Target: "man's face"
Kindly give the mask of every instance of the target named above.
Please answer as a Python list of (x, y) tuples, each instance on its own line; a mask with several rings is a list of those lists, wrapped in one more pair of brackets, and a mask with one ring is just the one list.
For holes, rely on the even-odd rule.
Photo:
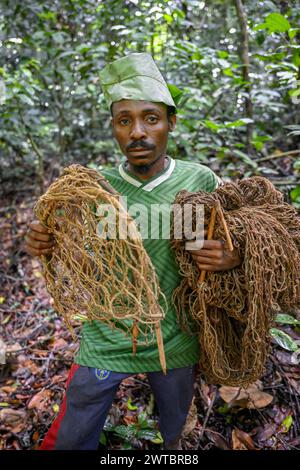
[(168, 121), (167, 112), (167, 106), (161, 103), (133, 100), (122, 100), (112, 104), (112, 122), (114, 135), (117, 140), (121, 150), (131, 165), (137, 167), (148, 167), (165, 155), (168, 138), (168, 133), (174, 129), (176, 121), (176, 115), (171, 115)]

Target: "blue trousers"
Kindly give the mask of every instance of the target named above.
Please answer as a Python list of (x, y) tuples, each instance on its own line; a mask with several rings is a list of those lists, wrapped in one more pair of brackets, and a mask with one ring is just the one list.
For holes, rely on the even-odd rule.
[[(52, 424), (39, 450), (97, 450), (100, 435), (117, 390), (122, 380), (133, 375), (129, 373), (120, 373), (73, 364), (68, 378), (66, 392), (58, 415)], [(193, 396), (195, 366), (186, 367), (168, 370), (166, 375), (161, 372), (148, 372), (147, 376), (159, 409), (159, 425), (166, 449), (180, 438)]]

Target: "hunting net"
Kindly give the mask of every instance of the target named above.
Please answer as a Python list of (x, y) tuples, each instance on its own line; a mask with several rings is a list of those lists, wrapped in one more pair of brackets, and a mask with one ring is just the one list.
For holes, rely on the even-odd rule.
[(155, 329), (164, 315), (163, 309), (164, 297), (160, 289), (156, 273), (149, 257), (143, 246), (142, 240), (133, 220), (125, 210), (118, 194), (99, 172), (79, 165), (71, 165), (65, 169), (61, 177), (52, 184), (47, 191), (38, 201), (35, 207), (35, 213), (40, 222), (51, 231), (56, 241), (56, 245), (52, 255), (42, 257), (43, 271), (47, 288), (54, 300), (54, 308), (61, 315), (72, 332), (73, 320), (97, 320), (105, 322), (113, 328), (118, 328), (126, 334), (131, 334), (133, 325), (140, 344), (146, 344), (152, 341)]
[[(200, 365), (209, 382), (234, 386), (246, 385), (254, 381), (262, 375), (270, 346), (269, 330), (274, 320), (275, 313), (279, 311), (295, 311), (300, 305), (300, 220), (297, 211), (283, 200), (283, 195), (264, 177), (252, 177), (236, 183), (226, 183), (211, 193), (202, 192), (192, 193), (183, 190), (176, 196), (175, 204), (191, 204), (195, 221), (197, 206), (204, 205), (205, 224), (208, 225), (212, 208), (221, 205), (234, 246), (238, 251), (242, 259), (242, 264), (232, 270), (217, 272), (207, 272), (205, 282), (199, 282), (199, 271), (190, 251), (185, 249), (185, 240), (173, 239), (172, 244), (183, 280), (174, 291), (173, 298), (182, 328), (192, 333), (196, 330), (200, 344)], [(217, 216), (213, 239), (226, 240), (223, 226)]]

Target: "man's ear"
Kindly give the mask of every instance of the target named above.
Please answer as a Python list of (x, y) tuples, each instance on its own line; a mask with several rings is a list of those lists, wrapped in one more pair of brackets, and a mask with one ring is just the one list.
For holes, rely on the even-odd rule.
[(169, 123), (168, 128), (169, 126), (169, 132), (171, 132), (175, 129), (177, 120), (177, 118), (176, 114), (171, 114), (173, 115), (169, 116), (168, 123)]

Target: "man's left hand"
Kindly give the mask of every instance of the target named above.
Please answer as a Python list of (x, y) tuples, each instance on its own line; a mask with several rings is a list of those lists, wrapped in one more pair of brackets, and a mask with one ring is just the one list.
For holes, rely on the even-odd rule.
[(221, 240), (204, 240), (202, 249), (195, 251), (196, 250), (191, 251), (192, 256), (198, 267), (200, 271), (202, 270), (215, 272), (227, 270), (234, 268), (242, 263), (238, 251), (235, 247), (233, 251), (229, 251), (227, 247), (225, 242)]

